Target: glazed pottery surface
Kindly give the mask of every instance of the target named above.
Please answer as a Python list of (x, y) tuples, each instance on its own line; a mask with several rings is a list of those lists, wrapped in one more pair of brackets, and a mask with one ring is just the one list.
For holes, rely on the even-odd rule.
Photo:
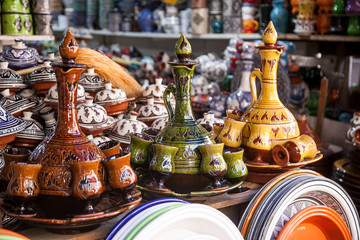
[(97, 92), (104, 89), (105, 87), (105, 81), (103, 77), (95, 73), (95, 69), (93, 68), (88, 68), (86, 73), (83, 73), (80, 78), (79, 80), (79, 84), (80, 84), (84, 87), (86, 91), (93, 92)]
[(244, 127), (246, 123), (238, 120), (227, 117), (225, 117), (224, 120), (224, 126), (221, 131), (217, 136), (217, 140), (225, 144), (225, 146), (233, 148), (239, 148), (242, 142), (242, 132)]
[(16, 117), (21, 115), (24, 110), (28, 110), (32, 107), (36, 105), (36, 102), (33, 101), (29, 98), (24, 97), (18, 94), (10, 94), (10, 89), (6, 89), (0, 93), (3, 95), (2, 100), (1, 98), (0, 103), (4, 109), (5, 109), (11, 114)]
[(11, 13), (2, 13), (2, 17), (1, 22), (2, 20), (2, 25), (4, 26), (2, 30), (3, 34), (14, 35), (32, 35), (33, 33), (33, 23), (32, 16), (31, 14)]
[(30, 1), (28, 0), (3, 0), (1, 6), (1, 12), (4, 13), (10, 13), (8, 12), (15, 13), (30, 13)]
[(12, 162), (11, 164), (12, 176), (8, 185), (7, 189), (7, 193), (12, 196), (25, 197), (23, 198), (30, 197), (34, 197), (39, 195), (40, 191), (38, 183), (38, 176), (39, 172), (42, 167), (42, 164), (30, 164), (22, 162)]
[(11, 177), (11, 168), (10, 163), (13, 162), (26, 162), (31, 152), (29, 149), (20, 147), (9, 147), (5, 149), (3, 153), (3, 157), (5, 162), (4, 166), (1, 172), (1, 181), (5, 182), (6, 186), (9, 181)]
[[(78, 123), (76, 107), (78, 82), (80, 74), (84, 71), (86, 66), (74, 63), (74, 59), (77, 55), (79, 47), (75, 39), (69, 30), (59, 46), (59, 51), (62, 56), (63, 62), (56, 62), (52, 63), (57, 78), (58, 98), (58, 123), (54, 133), (47, 139), (39, 144), (29, 157), (29, 162), (34, 163), (41, 163), (43, 167), (40, 172), (39, 177), (40, 195), (38, 200), (46, 203), (40, 207), (47, 209), (49, 215), (56, 216), (72, 213), (79, 203), (72, 199), (66, 197), (70, 196), (75, 197), (72, 192), (72, 179), (75, 177), (70, 169), (70, 164), (77, 162), (95, 161), (102, 160), (105, 156), (99, 147), (93, 142), (87, 138), (80, 128)], [(99, 173), (103, 173), (103, 168), (101, 164), (98, 169)]]
[(147, 164), (148, 163), (148, 159), (150, 147), (153, 143), (153, 139), (145, 135), (139, 134), (134, 134), (132, 135), (131, 136), (131, 140), (129, 149), (131, 153), (131, 159), (130, 157), (131, 164), (133, 164), (136, 166), (142, 166)]
[[(38, 55), (39, 55), (37, 51), (34, 49), (27, 47), (22, 40), (16, 38), (15, 42), (16, 43), (9, 48), (9, 49), (4, 52), (2, 56), (4, 60), (9, 62), (9, 66), (11, 67), (20, 68), (26, 68), (36, 66), (39, 59)], [(4, 21), (4, 16), (2, 16), (2, 20)]]
[(137, 181), (137, 176), (134, 171), (130, 165), (130, 157), (131, 153), (119, 153), (121, 154), (114, 155), (106, 158), (103, 162), (105, 165), (108, 171), (108, 180), (109, 184), (112, 189), (122, 189), (133, 188), (135, 185)]
[(288, 13), (285, 7), (284, 6), (284, 1), (282, 0), (277, 0), (272, 2), (274, 6), (270, 14), (270, 18), (271, 20), (274, 24), (274, 26), (279, 33), (286, 33), (287, 29), (287, 21), (284, 21), (284, 19), (288, 19)]
[(7, 89), (9, 88), (11, 93), (19, 90), (26, 87), (23, 80), (19, 74), (13, 70), (8, 68), (8, 62), (4, 61), (0, 61), (0, 89)]
[(105, 188), (102, 183), (99, 176), (98, 172), (100, 160), (96, 160), (92, 161), (88, 161), (76, 162), (70, 164), (71, 172), (73, 177), (72, 180), (73, 181), (72, 186), (72, 195), (77, 198), (85, 200), (94, 195), (98, 195), (102, 193)]
[(120, 153), (122, 150), (120, 146), (120, 142), (119, 142), (115, 140), (110, 140), (97, 144), (101, 150), (102, 150), (106, 157), (109, 157)]
[(239, 150), (227, 152), (226, 150), (223, 156), (225, 161), (226, 161), (228, 168), (228, 170), (225, 176), (225, 178), (229, 180), (230, 181), (235, 181), (239, 182), (240, 179), (244, 179), (248, 173), (248, 171), (246, 165), (244, 164), (243, 157), (244, 149)]
[[(176, 147), (179, 148), (174, 160), (175, 164), (175, 173), (184, 174), (199, 174), (201, 157), (197, 148), (200, 145), (212, 143), (208, 132), (195, 121), (191, 107), (190, 94), (191, 82), (196, 63), (188, 59), (191, 53), (191, 46), (183, 34), (178, 41), (175, 48), (179, 61), (170, 63), (173, 69), (173, 73), (175, 77), (175, 85), (168, 85), (164, 95), (164, 99), (169, 113), (169, 123), (158, 135), (155, 142)], [(176, 107), (174, 112), (169, 102), (169, 96), (171, 92), (174, 95), (176, 100)]]
[[(251, 89), (251, 107), (243, 114), (241, 121), (246, 123), (242, 133), (243, 135), (243, 145), (245, 149), (245, 156), (251, 161), (262, 163), (271, 159), (270, 152), (273, 143), (287, 139), (291, 139), (299, 136), (299, 129), (296, 120), (290, 111), (283, 105), (279, 99), (277, 89), (277, 77), (276, 75), (279, 58), (282, 52), (282, 47), (274, 46), (277, 39), (277, 33), (271, 21), (263, 35), (265, 46), (259, 48), (262, 66), (262, 72), (258, 69), (254, 69), (250, 77)], [(262, 83), (262, 88), (259, 97), (257, 97), (256, 87), (255, 82), (257, 76)]]

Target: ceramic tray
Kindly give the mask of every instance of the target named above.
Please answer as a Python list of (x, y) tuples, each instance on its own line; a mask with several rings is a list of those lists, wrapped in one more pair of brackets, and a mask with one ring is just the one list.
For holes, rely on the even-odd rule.
[(59, 233), (72, 234), (87, 231), (98, 227), (101, 223), (117, 216), (125, 211), (134, 207), (140, 203), (142, 199), (140, 191), (134, 188), (131, 193), (133, 197), (133, 201), (129, 202), (124, 202), (121, 194), (108, 192), (110, 193), (105, 194), (101, 201), (96, 205), (94, 213), (81, 216), (75, 216), (64, 219), (45, 218), (40, 213), (33, 217), (26, 217), (12, 213), (13, 207), (11, 204), (3, 204), (2, 206), (7, 214), (12, 217), (19, 219), (25, 222), (38, 227), (45, 228), (50, 231)]
[(297, 163), (290, 163), (286, 166), (284, 167), (277, 165), (258, 165), (250, 164), (245, 162), (245, 164), (247, 167), (249, 171), (256, 172), (263, 172), (261, 173), (268, 172), (278, 172), (280, 173), (285, 172), (292, 169), (296, 169), (304, 166), (310, 164), (314, 163), (322, 159), (323, 155), (320, 153), (319, 153), (312, 159), (305, 159)]
[[(186, 193), (179, 193), (172, 191), (161, 191), (142, 186), (138, 185), (137, 184), (137, 188), (141, 190), (143, 192), (144, 196), (145, 197), (149, 198), (170, 197), (175, 197), (187, 200), (193, 202), (201, 201), (205, 201), (205, 200), (215, 196), (220, 195), (240, 187), (242, 185), (243, 181), (240, 182), (232, 185), (231, 185), (227, 188), (222, 189), (218, 190), (213, 190), (201, 191)], [(248, 188), (244, 188), (242, 192), (238, 193), (239, 194), (245, 193), (249, 190)]]

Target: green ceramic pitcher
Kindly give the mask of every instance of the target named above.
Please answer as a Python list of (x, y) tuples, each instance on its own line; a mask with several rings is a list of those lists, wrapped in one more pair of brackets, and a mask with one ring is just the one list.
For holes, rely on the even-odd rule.
[[(191, 45), (184, 35), (181, 35), (175, 46), (175, 53), (178, 57), (178, 61), (168, 63), (171, 65), (175, 81), (175, 85), (169, 84), (164, 93), (164, 99), (169, 115), (169, 123), (157, 136), (154, 142), (177, 147), (179, 149), (174, 159), (175, 165), (175, 174), (169, 181), (172, 190), (186, 192), (200, 190), (207, 185), (207, 181), (200, 173), (201, 156), (197, 146), (214, 143), (210, 138), (210, 133), (196, 122), (191, 105), (191, 96), (190, 92), (193, 75), (197, 62), (193, 61), (189, 59), (191, 52)], [(174, 111), (170, 104), (170, 96), (171, 92), (175, 97), (177, 103)]]

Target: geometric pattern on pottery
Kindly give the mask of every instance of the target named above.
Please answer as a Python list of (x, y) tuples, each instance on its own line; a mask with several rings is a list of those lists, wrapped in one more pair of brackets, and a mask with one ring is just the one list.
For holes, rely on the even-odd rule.
[(37, 104), (34, 102), (32, 102), (28, 99), (21, 96), (17, 94), (11, 94), (1, 99), (0, 103), (9, 113), (14, 114), (23, 110), (24, 109), (35, 106)]
[(24, 129), (25, 125), (25, 123), (24, 121), (14, 117), (8, 112), (0, 105), (0, 136), (5, 136), (14, 133), (18, 132)]
[(25, 127), (26, 128), (18, 133), (17, 133), (16, 137), (23, 138), (33, 139), (37, 140), (41, 140), (44, 138), (45, 134), (43, 126), (37, 121), (33, 119), (23, 118), (26, 124)]
[(23, 83), (23, 80), (19, 74), (15, 71), (11, 69), (5, 68), (7, 69), (0, 69), (0, 77), (1, 83), (8, 83), (5, 81), (14, 81)]
[[(3, 53), (3, 60), (8, 61), (10, 66), (25, 68), (26, 67), (31, 67), (36, 65), (37, 61), (33, 53), (34, 53), (31, 49), (25, 46), (24, 47), (24, 48), (17, 49), (12, 47)], [(21, 28), (21, 19), (20, 21), (20, 26), (17, 26)]]
[(304, 198), (300, 198), (298, 199), (297, 199), (292, 203), (288, 206), (286, 208), (280, 217), (278, 221), (275, 226), (271, 239), (272, 240), (276, 240), (279, 234), (287, 222), (298, 212), (308, 207), (316, 205), (320, 205), (319, 203), (314, 201), (315, 200)]
[(285, 109), (277, 110), (278, 109), (272, 110), (273, 109), (266, 110), (262, 110), (256, 109), (256, 111), (254, 112), (247, 112), (244, 116), (243, 121), (247, 121), (251, 120), (251, 122), (264, 124), (265, 123), (290, 123), (295, 121), (295, 120), (293, 116), (289, 110), (284, 108)]
[(168, 118), (160, 118), (156, 120), (152, 123), (151, 127), (155, 128), (156, 129), (161, 130), (166, 126), (168, 122)]
[(249, 92), (244, 92), (240, 90), (236, 91), (238, 92), (233, 92), (229, 97), (227, 100), (227, 109), (235, 109), (239, 110), (246, 111), (250, 105), (251, 99), (251, 93)]

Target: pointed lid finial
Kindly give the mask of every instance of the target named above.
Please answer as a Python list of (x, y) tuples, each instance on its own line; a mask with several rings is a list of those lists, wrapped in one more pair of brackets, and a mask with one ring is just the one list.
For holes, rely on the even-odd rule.
[(59, 52), (62, 58), (64, 63), (72, 63), (75, 61), (74, 60), (78, 54), (79, 50), (79, 46), (76, 40), (69, 29), (68, 30), (66, 34), (61, 42), (59, 46)]
[(189, 61), (190, 56), (192, 52), (192, 49), (190, 44), (184, 34), (181, 34), (181, 35), (177, 42), (175, 46), (175, 50), (174, 51), (179, 61), (180, 62), (184, 62)]
[(273, 21), (270, 21), (263, 34), (263, 40), (265, 45), (270, 46), (275, 44), (277, 40), (277, 32), (272, 22)]

